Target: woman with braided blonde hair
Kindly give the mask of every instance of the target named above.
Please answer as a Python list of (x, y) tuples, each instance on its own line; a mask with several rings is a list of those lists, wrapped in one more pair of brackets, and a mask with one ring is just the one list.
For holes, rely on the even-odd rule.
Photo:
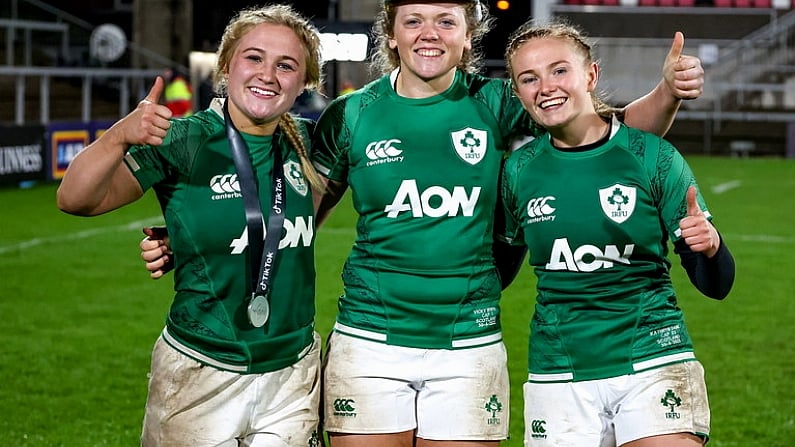
[(139, 199), (148, 188), (154, 188), (170, 232), (170, 247), (175, 268), (175, 296), (163, 330), (154, 347), (142, 439), (143, 446), (304, 446), (317, 444), (320, 373), (320, 340), (314, 329), (314, 194), (323, 189), (307, 156), (312, 122), (288, 114), (299, 94), (320, 84), (322, 64), (318, 31), (291, 7), (282, 4), (242, 10), (228, 23), (220, 44), (214, 78), (216, 91), (222, 95), (206, 109), (186, 118), (173, 119), (170, 110), (159, 103), (164, 81), (158, 77), (145, 99), (73, 160), (57, 193), (58, 206), (66, 212), (87, 217), (109, 212)]

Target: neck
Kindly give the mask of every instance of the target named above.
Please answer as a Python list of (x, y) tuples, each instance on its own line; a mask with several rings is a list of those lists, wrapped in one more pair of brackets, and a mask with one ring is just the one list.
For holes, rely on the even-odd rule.
[(394, 88), (397, 94), (404, 97), (418, 99), (431, 97), (439, 94), (447, 90), (452, 84), (455, 78), (456, 69), (452, 69), (438, 77), (430, 78), (422, 78), (414, 74), (407, 70), (399, 70), (397, 78), (394, 84)]
[(277, 127), (281, 117), (269, 120), (256, 121), (247, 116), (230, 101), (228, 104), (230, 116), (233, 123), (239, 132), (251, 135), (264, 136), (273, 135)]
[(560, 127), (549, 129), (554, 145), (561, 148), (570, 148), (582, 146), (595, 143), (604, 137), (610, 131), (610, 123), (605, 121), (602, 117), (595, 113), (574, 121)]

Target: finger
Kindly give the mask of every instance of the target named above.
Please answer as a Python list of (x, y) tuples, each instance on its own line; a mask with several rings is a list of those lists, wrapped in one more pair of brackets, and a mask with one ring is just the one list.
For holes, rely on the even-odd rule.
[(144, 99), (146, 101), (157, 104), (159, 101), (163, 91), (164, 87), (164, 81), (161, 76), (157, 76), (152, 87)]
[(162, 251), (163, 249), (161, 248), (164, 244), (162, 240), (154, 239), (149, 238), (151, 237), (147, 237), (142, 239), (139, 245), (142, 252), (142, 255), (147, 252), (156, 251)]
[(703, 213), (697, 201), (697, 191), (695, 186), (690, 186), (687, 191), (686, 201), (687, 203), (687, 216), (699, 216)]
[(158, 270), (162, 270), (163, 266), (167, 264), (168, 258), (165, 254), (149, 261), (145, 263), (145, 267), (149, 272), (154, 272)]
[(674, 36), (673, 42), (666, 59), (673, 62), (677, 61), (681, 56), (682, 51), (684, 47), (684, 37), (681, 32), (677, 31)]
[(146, 227), (142, 228), (144, 234), (148, 236), (153, 239), (161, 240), (165, 238), (168, 234), (167, 227), (163, 226), (153, 226), (151, 227)]
[(142, 250), (141, 257), (147, 264), (153, 262), (160, 260), (163, 263), (167, 262), (168, 256), (167, 248), (164, 246), (159, 246), (152, 249)]

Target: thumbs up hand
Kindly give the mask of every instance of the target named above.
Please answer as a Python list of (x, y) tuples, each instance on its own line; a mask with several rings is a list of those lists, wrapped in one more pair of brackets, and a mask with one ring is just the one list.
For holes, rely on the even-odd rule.
[(686, 199), (687, 205), (687, 216), (680, 220), (679, 225), (681, 232), (681, 237), (693, 252), (699, 252), (703, 253), (708, 257), (712, 257), (718, 250), (720, 242), (717, 232), (713, 226), (707, 219), (700, 207), (697, 201), (697, 191), (694, 185), (688, 188)]
[(146, 97), (138, 103), (137, 108), (120, 120), (107, 131), (114, 136), (118, 143), (123, 144), (126, 148), (130, 145), (140, 145), (147, 144), (155, 146), (161, 145), (171, 124), (169, 120), (172, 116), (172, 112), (165, 105), (157, 104), (164, 89), (164, 80), (158, 76)]
[(703, 93), (704, 77), (704, 70), (698, 57), (681, 54), (684, 47), (684, 35), (680, 32), (676, 32), (674, 38), (672, 45), (664, 62), (663, 69), (663, 76), (666, 85), (674, 97), (681, 99), (694, 99), (699, 97)]

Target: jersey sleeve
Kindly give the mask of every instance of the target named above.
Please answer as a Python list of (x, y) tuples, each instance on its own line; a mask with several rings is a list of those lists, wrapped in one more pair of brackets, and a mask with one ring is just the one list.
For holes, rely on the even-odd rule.
[(349, 166), (348, 157), (348, 152), (350, 144), (350, 134), (347, 124), (345, 111), (349, 106), (349, 100), (353, 95), (347, 95), (336, 99), (329, 104), (319, 118), (313, 133), (312, 142), (313, 164), (320, 174), (331, 180), (347, 183), (347, 178)]
[(503, 219), (494, 219), (501, 224), (495, 227), (495, 239), (517, 246), (525, 245), (521, 228), (520, 216), (518, 210), (517, 198), (515, 193), (518, 180), (518, 160), (522, 154), (521, 148), (516, 151), (505, 161), (501, 175), (500, 188), (500, 195), (502, 203), (501, 210)]
[[(647, 144), (647, 148), (655, 146), (658, 150), (652, 178), (653, 190), (657, 190), (658, 207), (662, 221), (672, 241), (677, 241), (680, 237), (679, 221), (687, 215), (687, 209), (686, 196), (689, 186), (695, 186), (698, 192), (697, 199), (699, 205), (709, 220), (712, 219), (696, 181), (694, 174), (684, 158), (676, 148), (664, 139), (649, 134), (646, 136), (657, 143)], [(655, 188), (655, 178), (659, 179)], [(651, 161), (647, 159), (647, 164)]]
[(197, 146), (189, 144), (189, 120), (172, 120), (171, 125), (162, 145), (156, 146), (146, 145), (132, 146), (124, 158), (125, 163), (139, 182), (144, 191), (170, 177), (175, 177), (179, 171), (183, 172), (189, 164), (192, 157), (185, 148)]
[(536, 137), (543, 133), (543, 129), (534, 122), (513, 91), (510, 82), (506, 80), (497, 80), (493, 84), (499, 95), (501, 107), (500, 112), (498, 116), (500, 124), (505, 127), (502, 132), (513, 140), (520, 139), (526, 137)]

